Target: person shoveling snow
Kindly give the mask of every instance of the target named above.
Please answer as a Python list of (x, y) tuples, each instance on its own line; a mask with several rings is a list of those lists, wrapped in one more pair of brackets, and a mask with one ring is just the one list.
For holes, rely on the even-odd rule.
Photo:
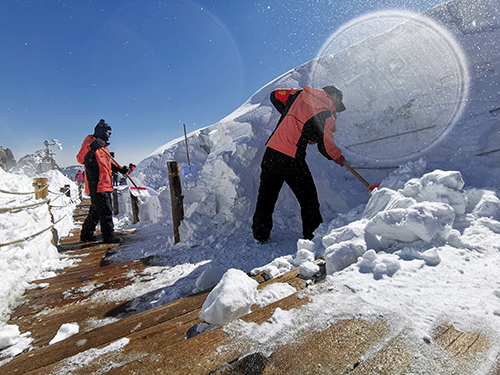
[(279, 194), (284, 182), (289, 185), (300, 204), (304, 239), (310, 239), (314, 237), (313, 233), (323, 221), (320, 211), (320, 206), (317, 192), (312, 175), (305, 160), (307, 145), (317, 143), (319, 151), (327, 158), (344, 167), (345, 160), (340, 150), (334, 143), (333, 134), (336, 130), (335, 124), (337, 117), (337, 113), (346, 110), (342, 100), (342, 92), (333, 86), (327, 86), (320, 90), (306, 86), (302, 89), (276, 89), (271, 94), (271, 102), (281, 115), (276, 128), (266, 143), (267, 147), (262, 162), (259, 192), (252, 227), (255, 240), (262, 244), (269, 240), (273, 224), (272, 217)]

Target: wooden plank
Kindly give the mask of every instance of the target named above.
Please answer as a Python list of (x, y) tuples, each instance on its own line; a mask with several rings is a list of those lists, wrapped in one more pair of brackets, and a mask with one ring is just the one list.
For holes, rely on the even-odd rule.
[(411, 363), (411, 357), (403, 341), (399, 336), (393, 339), (379, 351), (377, 353), (374, 357), (366, 361), (362, 362), (359, 366), (355, 367), (353, 371), (349, 372), (350, 375), (401, 375), (406, 373)]
[[(54, 354), (49, 357), (59, 361), (69, 355), (74, 355), (79, 351), (106, 344), (113, 340), (126, 336), (136, 327), (140, 325), (140, 330), (146, 329), (152, 326), (188, 313), (194, 310), (199, 315), (201, 307), (209, 292), (204, 293), (184, 298), (166, 305), (122, 320), (118, 322), (96, 329), (94, 334), (83, 332), (91, 327), (81, 326), (81, 333), (65, 340), (65, 345), (58, 355), (56, 344), (49, 349)], [(63, 318), (73, 321), (80, 321), (79, 313), (80, 309), (85, 306), (85, 300), (77, 305), (73, 305), (58, 309), (42, 317), (39, 321), (35, 316), (29, 321), (25, 318), (20, 331), (31, 330), (36, 333), (39, 346), (51, 339), (60, 325)], [(113, 308), (118, 307), (120, 303), (116, 303), (111, 306), (107, 304), (101, 307), (94, 307), (90, 306), (82, 310), (92, 312), (92, 317), (96, 319), (102, 319)], [(282, 276), (279, 280), (293, 282), (298, 272), (294, 270)], [(36, 364), (45, 363), (49, 358), (43, 347), (37, 350), (44, 359), (40, 361), (35, 360)], [(86, 339), (86, 345), (77, 347), (74, 343)], [(262, 287), (277, 282), (276, 278), (263, 283)], [(41, 332), (39, 326), (43, 321), (44, 328)], [(22, 368), (29, 368), (29, 364), (25, 363)], [(73, 351), (67, 351), (68, 346), (73, 348)], [(186, 328), (187, 332), (195, 323)], [(254, 311), (259, 307), (253, 306)], [(86, 319), (91, 316), (86, 314)], [(302, 279), (304, 287), (306, 283)]]
[(488, 338), (484, 335), (474, 332), (468, 332), (466, 333), (458, 331), (450, 323), (445, 323), (438, 328), (434, 336), (435, 341), (455, 357), (475, 357), (479, 354), (488, 351), (490, 348), (490, 344)]
[[(120, 327), (122, 322), (128, 320), (127, 326), (130, 328), (131, 319), (140, 319), (140, 323), (149, 324), (148, 328), (144, 329), (136, 325), (134, 331), (119, 336), (131, 340), (121, 351), (98, 358), (83, 369), (78, 373), (85, 374), (90, 373), (109, 362), (119, 364), (118, 368), (109, 372), (109, 374), (120, 374), (135, 371), (146, 374), (158, 372), (172, 374), (205, 374), (216, 369), (225, 363), (236, 359), (248, 350), (246, 345), (231, 348), (223, 353), (218, 352), (217, 348), (229, 339), (221, 327), (186, 340), (187, 331), (195, 324), (200, 323), (199, 308), (188, 313), (180, 315), (159, 324), (155, 317), (157, 309), (150, 311), (151, 320), (145, 319), (144, 313), (93, 331), (85, 335), (78, 334), (45, 350), (45, 356), (40, 357), (38, 353), (45, 347), (33, 352), (40, 361), (35, 358), (28, 361), (12, 361), (6, 365), (6, 369), (15, 374), (46, 374), (56, 370), (64, 368), (69, 351), (73, 350), (75, 354), (88, 348), (103, 348), (110, 342), (103, 343), (97, 346), (93, 345), (101, 339), (103, 332), (111, 333), (114, 327)], [(270, 318), (277, 307), (284, 309), (297, 308), (310, 301), (306, 299), (299, 299), (295, 294), (289, 297), (249, 315), (244, 318), (259, 321), (264, 321)], [(45, 358), (56, 355), (62, 359), (55, 363), (53, 358)], [(203, 302), (206, 296), (200, 294), (198, 304)], [(75, 347), (77, 342), (82, 343), (78, 351)], [(202, 362), (204, 366), (199, 366), (197, 360)], [(39, 367), (43, 362), (45, 367)], [(178, 308), (185, 304), (178, 304)], [(185, 357), (189, 352), (189, 358)]]
[(259, 353), (244, 357), (235, 362), (215, 371), (213, 375), (225, 375), (253, 373), (269, 375), (292, 374), (323, 373), (335, 375), (341, 375), (358, 363), (363, 355), (372, 345), (380, 340), (388, 331), (385, 321), (381, 318), (372, 324), (360, 319), (339, 321), (319, 331), (310, 331), (298, 338), (296, 343), (286, 345), (280, 348), (267, 359)]

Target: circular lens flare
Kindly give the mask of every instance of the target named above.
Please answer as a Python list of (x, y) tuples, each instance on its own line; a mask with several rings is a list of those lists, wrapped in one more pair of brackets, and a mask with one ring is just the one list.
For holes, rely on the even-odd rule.
[(392, 165), (420, 157), (438, 143), (449, 131), (461, 115), (468, 94), (468, 76), (466, 60), (459, 46), (448, 32), (434, 21), (422, 15), (413, 16), (406, 12), (376, 12), (352, 21), (332, 35), (321, 49), (318, 57), (312, 64), (311, 83), (315, 88), (333, 84), (343, 91), (343, 101), (347, 108), (339, 117), (336, 141), (348, 159), (365, 164)]

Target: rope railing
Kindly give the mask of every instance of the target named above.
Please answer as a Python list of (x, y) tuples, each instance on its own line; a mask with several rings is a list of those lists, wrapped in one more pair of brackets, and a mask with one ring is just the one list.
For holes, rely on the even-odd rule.
[(52, 224), (48, 227), (36, 233), (21, 239), (2, 244), (0, 244), (0, 248), (22, 242), (27, 241), (47, 231), (52, 229), (57, 224), (63, 220), (68, 214), (59, 219), (59, 220)]
[(6, 208), (0, 208), (0, 213), (5, 212), (18, 210), (35, 206), (41, 205), (47, 203), (47, 204), (52, 200), (48, 199), (40, 202), (38, 202), (22, 206)]
[[(21, 205), (14, 207), (0, 208), (0, 213), (15, 211), (42, 205), (47, 203), (48, 209), (48, 213), (51, 219), (52, 223), (50, 226), (38, 232), (23, 238), (6, 243), (0, 244), (0, 248), (29, 240), (49, 230), (53, 229), (53, 244), (56, 244), (57, 240), (57, 232), (55, 228), (55, 225), (62, 221), (68, 214), (64, 215), (55, 222), (51, 210), (52, 206), (50, 205), (51, 199), (45, 199), (35, 203)], [(35, 179), (33, 185), (35, 188), (33, 192), (13, 192), (0, 189), (1, 194), (2, 193), (17, 195), (30, 195), (35, 194), (35, 199), (44, 198), (47, 196), (49, 184), (45, 183), (48, 180), (42, 181), (38, 181), (41, 179)], [(50, 192), (57, 196), (53, 199), (55, 200), (66, 194), (59, 194)], [(64, 206), (54, 206), (54, 208), (64, 208)], [(30, 200), (29, 199), (24, 201), (26, 202)], [(72, 204), (73, 200), (71, 200)]]
[(35, 190), (32, 192), (14, 192), (8, 191), (1, 189), (0, 190), (1, 193), (16, 195), (27, 195), (36, 194), (49, 186), (50, 185), (46, 184), (39, 187), (35, 187)]

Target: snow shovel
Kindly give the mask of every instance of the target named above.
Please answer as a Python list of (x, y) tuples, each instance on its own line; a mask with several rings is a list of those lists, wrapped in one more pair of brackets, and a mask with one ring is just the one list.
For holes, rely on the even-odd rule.
[[(133, 195), (137, 197), (143, 197), (145, 198), (159, 195), (159, 193), (152, 189), (152, 188), (139, 186), (135, 183), (129, 175), (128, 173), (125, 173), (126, 176), (131, 182), (134, 186), (130, 187), (130, 190)], [(121, 170), (122, 167), (110, 153), (103, 148), (102, 149), (111, 159)]]
[(372, 185), (371, 185), (358, 173), (346, 162), (344, 162), (344, 166), (352, 173), (366, 186), (368, 191), (372, 191), (380, 186), (380, 183), (376, 183)]

